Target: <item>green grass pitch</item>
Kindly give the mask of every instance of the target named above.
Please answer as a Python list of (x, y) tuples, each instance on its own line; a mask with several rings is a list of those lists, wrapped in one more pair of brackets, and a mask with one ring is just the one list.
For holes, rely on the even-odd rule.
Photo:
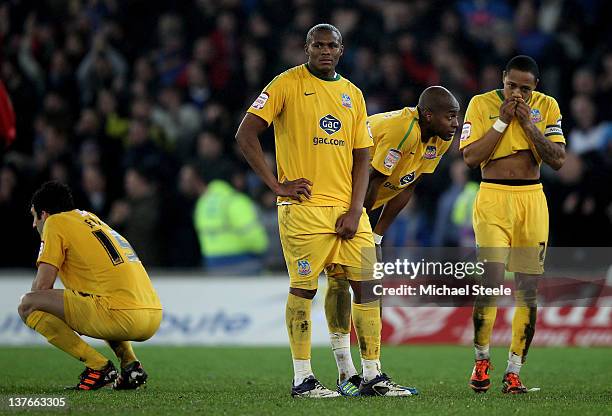
[[(500, 391), (500, 381), (506, 362), (507, 349), (497, 348), (493, 350), (493, 386), (487, 394), (474, 394), (467, 385), (473, 357), (471, 348), (451, 346), (423, 346), (383, 347), (383, 368), (398, 382), (420, 388), (421, 396), (405, 398), (341, 398), (322, 400), (292, 399), (289, 394), (292, 374), (289, 348), (199, 347), (135, 346), (136, 352), (150, 375), (147, 387), (137, 391), (113, 391), (109, 389), (93, 392), (72, 392), (63, 390), (64, 385), (75, 384), (83, 367), (81, 363), (50, 347), (0, 348), (0, 413), (13, 414), (21, 411), (7, 408), (8, 397), (40, 395), (66, 398), (69, 407), (63, 411), (31, 411), (37, 414), (73, 413), (77, 414), (126, 415), (140, 414), (275, 415), (448, 415), (554, 415), (569, 414), (582, 416), (612, 414), (612, 348), (533, 348), (522, 375), (527, 387), (540, 387), (541, 391), (519, 396), (505, 396)], [(335, 386), (336, 368), (329, 348), (314, 348), (313, 353), (313, 368), (318, 378), (329, 387)], [(110, 357), (110, 348), (103, 352)]]

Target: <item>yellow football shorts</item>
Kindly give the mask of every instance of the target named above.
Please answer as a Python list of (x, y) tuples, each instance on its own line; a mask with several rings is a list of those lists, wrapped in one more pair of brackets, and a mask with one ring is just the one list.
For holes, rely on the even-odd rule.
[(544, 261), (548, 238), (549, 224), (547, 201), (541, 184), (513, 186), (482, 182), (475, 201), (473, 215), (473, 225), (475, 233), (476, 243), (479, 249), (479, 257), (481, 261), (485, 259), (490, 262), (501, 262), (505, 264), (508, 271), (532, 274), (542, 274), (544, 270)]
[(376, 260), (372, 231), (365, 208), (361, 216), (359, 226), (354, 238), (349, 240), (343, 240), (335, 233), (335, 225), (338, 218), (348, 210), (341, 207), (309, 207), (296, 205), (279, 205), (278, 210), (278, 218), (280, 238), (287, 267), (290, 277), (290, 287), (310, 290), (317, 289), (319, 274), (325, 269), (329, 277), (337, 277), (341, 275), (351, 280), (373, 280), (373, 266)]
[(64, 311), (66, 323), (79, 334), (110, 341), (144, 341), (153, 336), (159, 327), (162, 319), (162, 310), (156, 309), (139, 309), (127, 310), (111, 309), (107, 298), (94, 295), (82, 294), (76, 290), (64, 289)]

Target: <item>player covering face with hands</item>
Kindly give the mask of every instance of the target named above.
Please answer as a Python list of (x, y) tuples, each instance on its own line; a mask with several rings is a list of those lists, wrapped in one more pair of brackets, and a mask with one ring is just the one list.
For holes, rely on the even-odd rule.
[[(344, 50), (340, 32), (333, 25), (321, 24), (309, 29), (304, 48), (308, 63), (287, 70), (272, 80), (250, 107), (236, 134), (237, 141), (251, 167), (277, 196), (279, 231), (285, 259), (290, 277), (290, 285), (285, 314), (294, 367), (292, 396), (318, 398), (361, 395), (406, 396), (415, 394), (416, 390), (398, 385), (381, 371), (380, 356), (381, 319), (379, 298), (367, 296), (373, 283), (374, 245), (371, 228), (363, 204), (368, 181), (369, 148), (373, 145), (366, 126), (366, 108), (362, 92), (349, 81), (336, 73), (335, 68)], [(338, 292), (337, 304), (326, 304), (326, 313), (332, 346), (340, 371), (336, 392), (326, 388), (315, 377), (311, 367), (311, 304), (317, 290), (319, 274), (324, 270)], [(266, 164), (258, 137), (272, 122), (274, 126), (278, 179)], [(348, 307), (353, 311), (353, 324), (359, 340), (363, 374), (359, 376), (350, 359), (350, 318), (334, 312)], [(352, 304), (349, 288), (353, 290), (354, 298)]]
[[(515, 274), (515, 309), (512, 324), (512, 339), (507, 367), (502, 380), (502, 392), (515, 394), (528, 392), (519, 376), (535, 332), (537, 308), (536, 299), (538, 277), (543, 273), (548, 236), (548, 212), (546, 199), (540, 180), (540, 166), (543, 161), (554, 169), (559, 169), (565, 161), (565, 141), (561, 127), (561, 116), (556, 99), (534, 90), (538, 84), (539, 72), (536, 62), (532, 58), (523, 55), (515, 57), (509, 61), (503, 74), (503, 89), (492, 91), (473, 97), (467, 109), (460, 142), (465, 162), (472, 168), (480, 166), (483, 179), (474, 204), (473, 223), (480, 260), (485, 260), (485, 284), (497, 288), (503, 281), (506, 270)], [(489, 345), (497, 310), (495, 297), (478, 296), (473, 310), (474, 340), (476, 359), (469, 385), (475, 392), (486, 392), (490, 387), (489, 373), (491, 369)]]

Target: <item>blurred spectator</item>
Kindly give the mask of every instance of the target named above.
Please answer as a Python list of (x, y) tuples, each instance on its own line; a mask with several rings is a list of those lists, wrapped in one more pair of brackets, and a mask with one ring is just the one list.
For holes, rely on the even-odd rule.
[(0, 251), (0, 264), (4, 267), (21, 267), (26, 264), (31, 264), (35, 258), (35, 245), (31, 234), (32, 226), (32, 218), (29, 214), (29, 189), (21, 176), (17, 165), (13, 163), (5, 163), (0, 168), (0, 226), (7, 239), (7, 246)]
[(571, 100), (571, 115), (575, 122), (575, 127), (569, 132), (568, 139), (569, 150), (579, 155), (594, 150), (598, 151), (603, 149), (604, 145), (610, 137), (612, 139), (612, 123), (596, 123), (596, 109), (592, 99), (584, 95), (578, 95)]
[(397, 216), (395, 220), (385, 233), (384, 245), (388, 247), (411, 247), (430, 246), (431, 233), (427, 217), (418, 206), (418, 197), (414, 194), (409, 202)]
[(472, 215), (474, 203), (479, 187), (478, 183), (469, 180), (465, 185), (457, 197), (454, 204), (452, 214), (452, 220), (458, 231), (458, 246), (463, 247), (475, 247), (475, 237), (473, 229)]
[(109, 216), (109, 224), (128, 239), (142, 262), (147, 267), (154, 267), (163, 264), (163, 256), (165, 249), (160, 233), (161, 227), (161, 208), (160, 197), (157, 184), (151, 167), (129, 167), (126, 172), (124, 182), (126, 199), (115, 201), (111, 208)]
[(468, 178), (468, 168), (462, 159), (457, 159), (452, 162), (450, 170), (451, 184), (442, 194), (438, 200), (432, 240), (432, 246), (437, 247), (453, 247), (459, 245), (459, 230), (452, 217), (454, 207), (457, 199), (463, 190)]
[[(199, 238), (203, 262), (207, 271), (218, 274), (251, 275), (261, 273), (264, 262), (263, 255), (268, 247), (268, 238), (258, 216), (257, 208), (249, 197), (236, 191), (229, 182), (229, 177), (233, 167), (228, 165), (213, 165), (199, 166), (195, 164), (187, 164), (182, 167), (180, 175), (182, 192), (189, 196), (198, 196), (193, 218), (195, 228)], [(210, 170), (206, 174), (203, 170)]]
[(196, 146), (196, 153), (199, 158), (204, 161), (208, 161), (212, 162), (217, 161), (222, 158), (223, 152), (224, 151), (223, 144), (219, 136), (214, 133), (210, 131), (204, 131), (198, 135)]
[(107, 42), (105, 34), (99, 33), (94, 36), (92, 47), (88, 54), (84, 57), (77, 70), (77, 76), (81, 93), (81, 102), (85, 104), (91, 104), (94, 99), (96, 91), (102, 88), (111, 88), (115, 90), (119, 89), (124, 83), (128, 68), (125, 60), (121, 54), (111, 46)]
[(160, 93), (158, 100), (159, 104), (152, 112), (152, 121), (163, 129), (169, 146), (174, 149), (179, 156), (184, 159), (189, 156), (189, 150), (201, 123), (200, 114), (194, 105), (183, 103), (180, 91), (174, 87), (165, 87)]
[(123, 163), (124, 167), (129, 168), (144, 163), (150, 166), (160, 166), (164, 157), (162, 151), (152, 140), (150, 134), (150, 124), (146, 119), (136, 118), (130, 121), (125, 153)]
[(97, 165), (88, 165), (83, 167), (81, 177), (81, 189), (85, 199), (82, 204), (77, 205), (88, 211), (94, 213), (104, 221), (106, 221), (110, 212), (111, 197), (108, 193), (107, 188), (107, 180), (102, 171)]

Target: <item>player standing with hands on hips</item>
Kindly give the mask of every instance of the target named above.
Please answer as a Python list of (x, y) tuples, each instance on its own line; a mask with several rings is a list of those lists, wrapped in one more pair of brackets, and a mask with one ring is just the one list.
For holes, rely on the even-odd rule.
[[(524, 393), (528, 391), (519, 378), (519, 372), (526, 359), (535, 331), (537, 307), (536, 298), (538, 277), (544, 273), (544, 261), (548, 238), (548, 212), (546, 199), (540, 180), (540, 166), (543, 161), (557, 171), (565, 161), (565, 140), (561, 127), (561, 114), (556, 100), (535, 90), (539, 80), (539, 70), (535, 61), (527, 56), (521, 55), (510, 59), (503, 73), (503, 88), (473, 97), (466, 112), (460, 143), (465, 161), (470, 168), (481, 167), (483, 179), (474, 205), (473, 223), (480, 260), (485, 259), (485, 285), (499, 286), (504, 278), (504, 269), (515, 273), (515, 297), (516, 305), (512, 325), (512, 339), (507, 367), (502, 382), (504, 393)], [(486, 392), (490, 386), (489, 371), (491, 367), (489, 351), (489, 344), (497, 310), (494, 298), (478, 297), (473, 311), (474, 337), (476, 361), (469, 384), (475, 392)]]
[[(352, 395), (408, 396), (417, 393), (414, 389), (399, 386), (381, 371), (380, 358), (381, 319), (379, 298), (373, 295), (373, 267), (375, 256), (372, 232), (363, 204), (368, 182), (369, 149), (373, 142), (367, 131), (365, 102), (361, 91), (334, 70), (344, 50), (341, 33), (331, 24), (319, 24), (310, 29), (306, 37), (305, 51), (308, 63), (287, 70), (273, 79), (249, 108), (236, 134), (237, 141), (251, 167), (277, 196), (280, 237), (290, 278), (290, 286), (286, 309), (286, 321), (294, 365), (292, 396), (322, 398)], [(326, 312), (334, 353), (339, 369), (338, 392), (327, 389), (316, 379), (311, 368), (311, 304), (317, 290), (318, 276), (324, 270), (334, 272), (327, 277), (344, 282), (343, 302), (350, 302), (349, 284), (355, 297), (352, 306), (353, 323), (358, 337), (362, 361), (363, 379), (358, 376), (350, 358), (350, 341), (348, 336), (335, 336), (337, 327), (350, 327), (350, 322), (332, 322), (327, 305)], [(264, 159), (258, 137), (274, 122), (278, 180)]]

